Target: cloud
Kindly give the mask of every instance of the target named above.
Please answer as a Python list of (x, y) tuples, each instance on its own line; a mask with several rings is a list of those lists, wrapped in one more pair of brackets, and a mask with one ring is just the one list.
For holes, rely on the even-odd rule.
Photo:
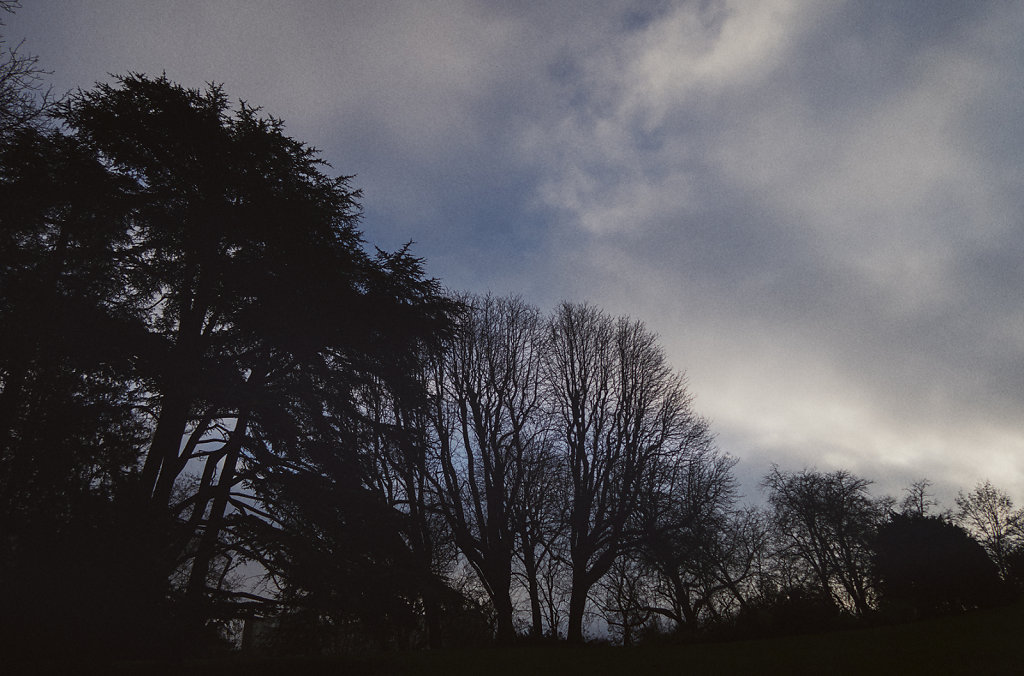
[[(1021, 288), (1019, 253), (993, 257), (995, 251), (1019, 251), (1020, 223), (1019, 171), (993, 151), (991, 136), (1005, 136), (1005, 128), (979, 120), (979, 112), (1020, 105), (1007, 99), (1006, 86), (1017, 79), (1020, 50), (1006, 39), (1022, 21), (1019, 10), (955, 18), (956, 27), (911, 25), (914, 16), (862, 17), (872, 30), (854, 33), (848, 7), (779, 3), (678, 7), (581, 67), (577, 85), (587, 90), (556, 124), (533, 130), (523, 145), (538, 159), (538, 199), (555, 210), (566, 241), (585, 252), (574, 257), (575, 292), (649, 320), (666, 338), (679, 362), (689, 368), (701, 404), (730, 440), (751, 452), (794, 463), (860, 468), (910, 481), (915, 473), (940, 472), (947, 480), (995, 473), (1022, 489), (1020, 425), (1005, 414), (1024, 403), (1021, 389), (1008, 384), (1022, 375), (1021, 320), (1000, 289)], [(837, 46), (821, 70), (823, 35)], [(928, 38), (905, 42), (917, 30)]]
[(724, 448), (738, 456), (749, 487), (769, 462), (858, 470), (892, 491), (923, 474), (948, 487), (967, 487), (986, 475), (1023, 498), (1024, 337), (1021, 218), (1024, 209), (1021, 116), (1024, 106), (1024, 11), (1015, 3), (772, 0), (606, 1), (586, 5), (460, 0), (449, 2), (162, 2), (37, 0), (7, 23), (54, 70), (57, 89), (85, 86), (111, 72), (161, 72), (195, 87), (210, 79), (287, 121), (290, 133), (321, 148), (338, 173), (354, 173), (364, 191), (368, 240), (391, 248), (414, 238), (431, 271), (455, 289), (517, 293), (548, 308), (560, 299), (586, 300), (642, 319), (660, 333), (676, 364), (688, 370), (700, 410), (713, 418)]

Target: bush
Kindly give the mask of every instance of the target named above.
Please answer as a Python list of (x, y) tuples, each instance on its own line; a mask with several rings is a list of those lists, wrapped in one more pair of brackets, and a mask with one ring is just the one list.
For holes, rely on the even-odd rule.
[(990, 606), (1010, 598), (1009, 587), (1000, 580), (997, 569), (980, 544), (961, 528), (938, 517), (893, 515), (888, 523), (880, 528), (874, 543), (873, 573), (879, 597), (879, 610), (895, 619), (911, 619)]

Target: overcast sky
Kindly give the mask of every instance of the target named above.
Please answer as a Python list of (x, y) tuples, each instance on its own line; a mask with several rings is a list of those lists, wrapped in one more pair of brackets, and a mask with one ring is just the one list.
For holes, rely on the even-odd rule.
[(876, 481), (875, 491), (896, 493), (917, 477), (931, 478), (946, 508), (956, 491), (986, 478), (1024, 500), (1024, 2), (759, 0), (526, 2), (24, 0), (24, 8), (8, 18), (4, 34), (39, 56), (58, 92), (109, 80), (108, 73), (162, 73), (189, 87), (222, 82), (228, 93), (285, 120), (291, 135), (321, 149), (336, 173), (352, 174), (364, 194), (366, 240), (389, 249), (413, 239), (430, 272), (452, 289), (517, 294), (547, 310), (560, 300), (585, 300), (644, 321), (660, 335), (676, 367), (687, 370), (699, 411), (711, 418), (722, 448), (737, 457), (749, 498), (759, 499), (757, 481), (773, 461), (784, 468), (848, 469)]

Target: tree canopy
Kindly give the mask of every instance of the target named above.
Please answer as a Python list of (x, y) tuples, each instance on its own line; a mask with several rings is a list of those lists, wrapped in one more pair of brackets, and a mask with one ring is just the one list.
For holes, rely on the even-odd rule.
[(155, 555), (167, 580), (182, 574), (188, 582), (177, 588), (200, 609), (222, 586), (234, 556), (253, 556), (257, 549), (232, 539), (233, 520), (257, 510), (269, 524), (271, 490), (253, 491), (274, 476), (344, 477), (334, 490), (360, 494), (356, 450), (370, 426), (357, 392), (371, 378), (403, 392), (416, 385), (410, 376), (419, 360), (445, 337), (455, 308), (408, 250), (367, 252), (358, 227), (359, 195), (346, 177), (328, 178), (316, 151), (286, 136), (283, 123), (243, 103), (233, 110), (220, 86), (189, 90), (165, 79), (132, 74), (71, 96), (58, 109), (62, 129), (23, 126), (2, 148), (3, 287), (0, 416), (5, 441), (0, 479), (5, 520), (24, 527), (8, 531), (28, 548), (29, 533), (40, 529), (25, 514), (43, 508), (53, 518), (80, 507), (73, 494), (93, 495), (107, 485), (107, 499), (132, 506), (166, 534)]

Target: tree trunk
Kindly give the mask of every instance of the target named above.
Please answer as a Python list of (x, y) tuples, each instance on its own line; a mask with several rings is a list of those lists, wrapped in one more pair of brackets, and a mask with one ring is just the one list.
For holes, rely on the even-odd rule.
[(216, 467), (223, 457), (223, 452), (215, 455), (207, 456), (199, 486), (194, 497), (192, 512), (188, 520), (181, 529), (180, 533), (169, 550), (168, 559), (172, 562), (176, 562), (185, 552), (190, 541), (202, 522), (207, 506), (213, 497), (214, 489), (213, 483)]
[(492, 553), (493, 559), (488, 567), (483, 571), (487, 573), (487, 586), (490, 590), (491, 600), (495, 607), (497, 627), (496, 639), (499, 644), (507, 645), (513, 642), (516, 636), (513, 620), (513, 605), (511, 599), (511, 560), (512, 556), (510, 547), (500, 546)]
[(584, 641), (582, 627), (587, 597), (590, 586), (581, 580), (581, 576), (574, 572), (570, 596), (567, 635), (568, 643), (580, 644)]
[(525, 572), (528, 584), (528, 592), (530, 601), (532, 625), (530, 634), (534, 638), (541, 638), (543, 634), (543, 621), (541, 607), (540, 592), (538, 582), (538, 567), (534, 549), (527, 534), (524, 532), (521, 539)]
[(159, 418), (142, 471), (142, 489), (147, 502), (158, 509), (167, 507), (171, 490), (162, 487), (173, 486), (174, 477), (169, 476), (178, 459), (178, 455), (187, 424), (190, 405), (187, 396), (182, 393), (166, 392), (162, 404)]
[(200, 265), (193, 265), (193, 291), (191, 301), (180, 310), (178, 326), (168, 364), (161, 380), (161, 411), (142, 473), (142, 489), (149, 492), (146, 496), (154, 507), (163, 509), (167, 507), (175, 479), (180, 471), (179, 455), (194, 398), (192, 394), (197, 386), (196, 376), (201, 369), (200, 364), (203, 353), (203, 323), (207, 313), (207, 297), (210, 291), (207, 276)]
[(424, 608), (424, 616), (426, 628), (426, 632), (427, 646), (431, 649), (438, 649), (443, 647), (441, 616), (441, 608), (432, 581), (428, 581), (424, 588), (422, 593)]
[(199, 545), (190, 575), (186, 594), (197, 600), (205, 591), (205, 585), (210, 565), (213, 559), (223, 522), (232, 487), (234, 483), (235, 471), (248, 425), (249, 409), (242, 410), (237, 418), (235, 427), (225, 445), (224, 463), (216, 489), (210, 514)]
[(513, 608), (507, 586), (504, 593), (500, 592), (496, 593), (494, 601), (497, 614), (497, 631), (496, 640), (501, 645), (507, 645), (513, 642), (516, 636), (513, 621)]

